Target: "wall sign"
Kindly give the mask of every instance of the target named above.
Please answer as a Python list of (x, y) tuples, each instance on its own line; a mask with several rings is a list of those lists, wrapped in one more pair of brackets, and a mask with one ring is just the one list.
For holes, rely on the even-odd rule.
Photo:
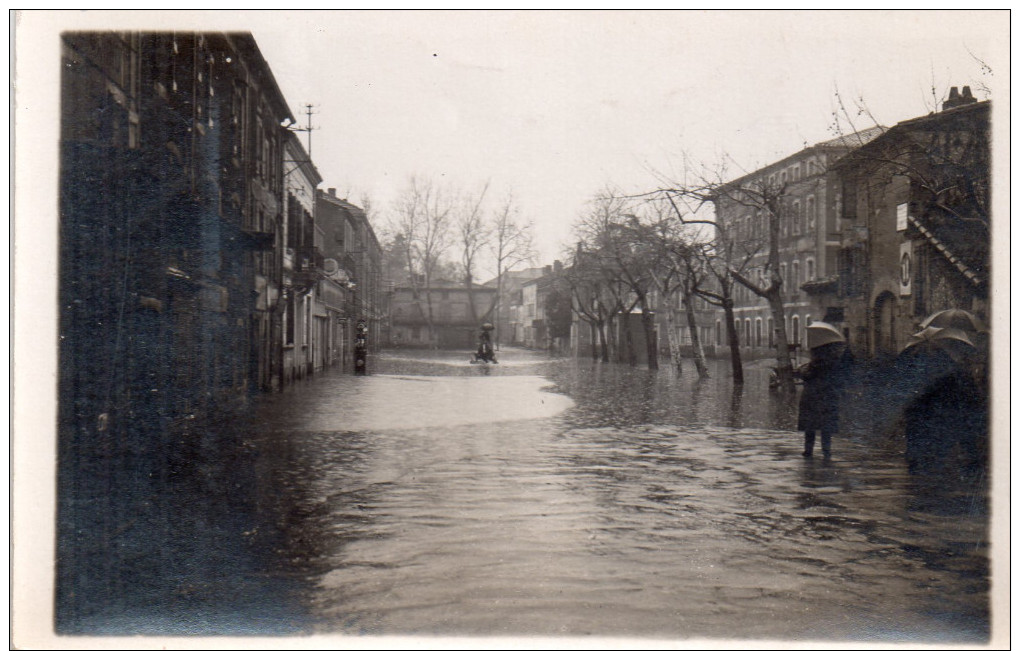
[(911, 294), (913, 270), (913, 241), (907, 241), (900, 244), (900, 296), (908, 296)]
[(896, 210), (896, 231), (903, 231), (907, 229), (908, 203), (902, 203), (897, 205)]

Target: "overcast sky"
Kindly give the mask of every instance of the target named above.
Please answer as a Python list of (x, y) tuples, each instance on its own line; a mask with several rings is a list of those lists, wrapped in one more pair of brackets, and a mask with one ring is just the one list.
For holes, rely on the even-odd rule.
[[(610, 183), (634, 192), (655, 187), (655, 173), (678, 168), (682, 152), (711, 165), (726, 154), (749, 169), (835, 135), (830, 129), (836, 87), (847, 98), (863, 97), (877, 119), (887, 125), (929, 112), (932, 82), (941, 93), (951, 85), (989, 85), (1008, 72), (997, 59), (1005, 50), (1008, 16), (964, 13), (781, 13), (703, 12), (405, 13), (283, 14), (252, 29), (295, 113), (306, 103), (315, 104), (313, 156), (326, 181), (355, 200), (366, 194), (380, 208), (393, 198), (413, 172), (443, 178), (465, 190), (490, 180), (495, 197), (511, 188), (538, 230), (543, 263), (548, 263), (570, 239), (570, 226), (593, 193)], [(993, 76), (983, 75), (978, 58), (993, 66)]]
[[(932, 108), (931, 85), (941, 94), (953, 85), (988, 86), (1008, 93), (1008, 13), (943, 12), (387, 12), (236, 11), (232, 12), (178, 12), (157, 20), (145, 13), (97, 12), (76, 15), (75, 26), (252, 30), (294, 113), (304, 122), (303, 104), (315, 104), (312, 156), (325, 180), (322, 187), (335, 187), (356, 202), (368, 196), (382, 217), (411, 174), (431, 176), (468, 191), (490, 181), (493, 200), (512, 189), (526, 217), (536, 222), (542, 264), (549, 264), (570, 241), (571, 225), (594, 193), (609, 183), (629, 192), (655, 188), (655, 172), (671, 174), (685, 151), (693, 160), (712, 165), (727, 156), (749, 170), (832, 136), (835, 89), (848, 99), (863, 97), (877, 120), (886, 125), (927, 113)], [(992, 66), (993, 75), (984, 74), (978, 58)]]

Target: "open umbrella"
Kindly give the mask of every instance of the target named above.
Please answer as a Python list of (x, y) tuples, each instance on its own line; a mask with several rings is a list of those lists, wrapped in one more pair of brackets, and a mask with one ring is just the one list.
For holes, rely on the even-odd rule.
[(826, 322), (816, 321), (806, 327), (808, 348), (813, 349), (825, 345), (835, 343), (845, 343), (845, 338), (837, 327)]
[(923, 329), (928, 327), (947, 328), (953, 328), (970, 332), (987, 332), (987, 326), (975, 315), (965, 310), (954, 308), (934, 313), (921, 322), (920, 327)]
[(944, 329), (942, 328), (929, 326), (911, 335), (912, 339), (911, 341), (907, 343), (903, 350), (914, 348), (931, 343), (933, 337)]
[(933, 346), (946, 352), (956, 361), (965, 364), (973, 360), (978, 348), (970, 334), (965, 331), (954, 328), (944, 328), (934, 335), (930, 341)]
[(965, 331), (955, 328), (942, 328), (931, 337), (931, 341), (936, 342), (961, 342), (972, 348), (976, 348), (976, 345), (970, 335)]
[(481, 327), (483, 331), (484, 330), (494, 330), (494, 326), (490, 323), (483, 323)]

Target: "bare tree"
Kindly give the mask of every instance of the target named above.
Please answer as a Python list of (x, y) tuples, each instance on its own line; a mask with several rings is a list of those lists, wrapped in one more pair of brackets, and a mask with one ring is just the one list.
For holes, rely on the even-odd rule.
[[(990, 234), (990, 148), (987, 118), (919, 122), (913, 119), (889, 129), (879, 126), (863, 98), (854, 99), (855, 111), (849, 108), (837, 88), (834, 96), (837, 108), (830, 128), (842, 138), (860, 140), (860, 134), (876, 128), (888, 134), (881, 147), (873, 146), (854, 153), (850, 159), (869, 175), (878, 175), (886, 182), (897, 176), (909, 179), (912, 187), (920, 191), (924, 209), (932, 209), (977, 230), (984, 238)], [(955, 87), (939, 95), (933, 81), (931, 90), (936, 103), (931, 113), (938, 111), (940, 103), (948, 97), (950, 101), (941, 104), (943, 108), (978, 104), (966, 86), (961, 96)], [(862, 115), (872, 124), (862, 131), (857, 122)], [(991, 75), (991, 69), (978, 59), (984, 71)], [(857, 144), (863, 148), (867, 143), (861, 139)], [(990, 90), (984, 86), (983, 91), (990, 95)]]
[[(742, 385), (744, 381), (741, 355), (734, 314), (734, 279), (729, 270), (735, 261), (734, 250), (735, 242), (726, 236), (725, 231), (721, 230), (715, 242), (698, 249), (698, 253), (703, 262), (702, 268), (707, 271), (713, 282), (700, 284), (695, 290), (697, 295), (710, 304), (723, 309), (727, 340), (730, 353), (733, 381), (735, 385)], [(745, 262), (751, 258), (744, 257)]]
[(494, 298), (495, 322), (495, 343), (497, 350), (501, 341), (500, 316), (502, 307), (504, 276), (518, 266), (534, 259), (535, 253), (533, 238), (533, 225), (529, 222), (521, 223), (518, 208), (512, 194), (508, 193), (492, 215), (488, 241), (490, 250), (495, 262), (497, 283), (497, 292)]
[[(446, 191), (431, 180), (412, 176), (396, 204), (395, 215), (391, 228), (395, 236), (399, 236), (407, 266), (414, 301), (426, 322), (430, 345), (436, 345), (436, 338), (431, 290), (433, 281), (442, 261), (442, 257), (451, 244), (450, 234), (453, 205)], [(425, 309), (421, 307), (422, 293), (425, 299)]]
[(697, 323), (695, 301), (698, 289), (703, 285), (707, 274), (698, 253), (702, 246), (696, 230), (678, 218), (671, 209), (671, 205), (661, 197), (656, 197), (644, 204), (650, 209), (640, 227), (640, 233), (644, 243), (651, 278), (659, 294), (662, 310), (666, 314), (667, 337), (670, 348), (671, 359), (678, 373), (682, 372), (682, 350), (678, 334), (679, 328), (676, 323), (677, 306), (675, 300), (678, 295), (686, 316), (693, 356), (699, 377), (704, 378), (709, 375)]
[[(734, 382), (740, 384), (744, 378), (739, 364), (739, 339), (732, 322), (732, 291), (734, 282), (766, 300), (775, 323), (777, 372), (781, 387), (789, 391), (794, 389), (793, 368), (785, 326), (785, 313), (783, 301), (783, 279), (780, 269), (780, 239), (781, 225), (789, 216), (787, 183), (774, 180), (765, 175), (747, 175), (735, 181), (725, 181), (725, 166), (713, 174), (703, 171), (694, 176), (694, 182), (674, 184), (652, 193), (668, 200), (677, 218), (684, 224), (700, 224), (717, 230), (714, 264), (706, 269), (720, 282), (718, 293), (701, 286), (695, 293), (722, 306), (726, 312), (727, 328), (734, 368)], [(739, 208), (749, 211), (757, 217), (752, 222), (752, 231), (737, 235), (718, 219), (696, 219), (691, 215), (704, 205), (712, 205), (717, 214)], [(695, 209), (685, 210), (681, 207), (692, 203)]]
[(610, 332), (614, 317), (621, 310), (618, 294), (611, 292), (611, 279), (606, 275), (604, 267), (600, 264), (596, 253), (585, 250), (583, 242), (579, 242), (570, 264), (567, 268), (565, 274), (572, 298), (572, 308), (579, 319), (589, 325), (591, 336), (591, 354), (593, 360), (601, 358), (602, 362), (609, 362), (611, 353)]
[[(626, 336), (624, 343), (629, 347), (633, 345), (630, 335), (630, 322), (629, 315), (635, 307), (640, 307), (642, 327), (644, 334), (648, 368), (658, 369), (658, 355), (652, 298), (652, 292), (655, 288), (651, 270), (657, 265), (652, 257), (658, 254), (656, 247), (649, 246), (649, 239), (639, 217), (634, 212), (639, 206), (629, 199), (605, 190), (592, 201), (592, 210), (579, 221), (575, 227), (578, 236), (597, 257), (605, 275), (612, 280), (607, 284), (611, 292), (614, 285), (623, 284), (626, 288), (628, 297), (620, 302), (625, 306), (624, 318), (621, 325)], [(633, 364), (634, 357), (628, 348), (628, 356)]]
[(468, 195), (462, 199), (458, 210), (459, 214), (456, 221), (456, 233), (461, 255), (461, 263), (463, 270), (463, 280), (467, 293), (472, 321), (477, 323), (479, 316), (474, 299), (474, 274), (479, 255), (489, 243), (491, 231), (486, 223), (483, 208), (483, 204), (490, 183), (486, 182), (477, 195)]
[[(790, 219), (790, 207), (786, 196), (787, 186), (786, 182), (772, 181), (768, 176), (759, 175), (737, 183), (721, 183), (711, 186), (708, 197), (718, 209), (725, 206), (740, 206), (751, 210), (764, 219), (764, 238), (740, 238), (745, 247), (744, 255), (730, 262), (728, 270), (733, 279), (754, 294), (765, 299), (773, 318), (776, 336), (776, 371), (781, 387), (788, 391), (794, 390), (794, 374), (785, 324), (785, 310), (783, 298), (783, 279), (780, 268), (780, 237), (783, 221)], [(758, 257), (760, 248), (757, 242), (763, 240), (766, 245), (764, 264), (748, 268), (747, 262)]]

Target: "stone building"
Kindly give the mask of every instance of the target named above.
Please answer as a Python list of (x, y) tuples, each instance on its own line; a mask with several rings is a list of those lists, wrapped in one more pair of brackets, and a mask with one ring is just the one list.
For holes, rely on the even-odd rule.
[(857, 354), (873, 357), (890, 356), (900, 352), (925, 316), (946, 308), (962, 308), (987, 319), (989, 306), (990, 192), (990, 101), (978, 102), (965, 86), (961, 94), (955, 87), (942, 111), (899, 123), (833, 166), (842, 185), (840, 257), (838, 283), (833, 282), (832, 296), (840, 301), (852, 346)]

